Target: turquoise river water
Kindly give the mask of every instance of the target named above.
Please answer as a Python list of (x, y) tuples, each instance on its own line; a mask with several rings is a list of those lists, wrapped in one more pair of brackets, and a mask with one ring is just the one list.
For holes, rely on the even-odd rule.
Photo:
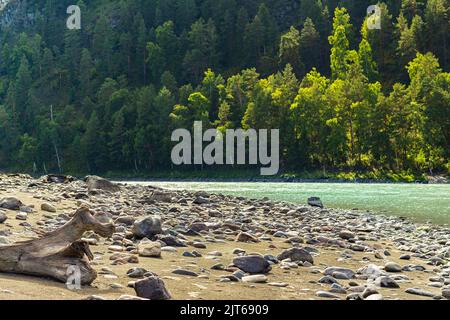
[(175, 190), (205, 191), (213, 193), (217, 193), (254, 198), (260, 198), (267, 197), (273, 200), (287, 201), (292, 203), (305, 204), (309, 196), (317, 196), (321, 198), (326, 207), (367, 210), (377, 213), (406, 217), (419, 222), (427, 222), (450, 225), (450, 184), (371, 184), (349, 183), (289, 183), (255, 182), (156, 182), (128, 182), (134, 184), (152, 185)]

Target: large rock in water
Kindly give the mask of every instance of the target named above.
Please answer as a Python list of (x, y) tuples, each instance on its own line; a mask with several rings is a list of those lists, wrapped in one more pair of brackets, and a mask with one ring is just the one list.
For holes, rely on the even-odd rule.
[(134, 288), (137, 296), (143, 298), (154, 300), (168, 300), (172, 298), (164, 283), (160, 278), (154, 277), (152, 276), (136, 282), (135, 281)]
[(147, 217), (137, 221), (133, 224), (132, 231), (133, 234), (138, 238), (145, 238), (145, 237), (150, 239), (154, 238), (157, 234), (161, 234), (163, 231), (162, 232), (161, 222), (161, 218), (157, 216), (149, 216)]
[(88, 176), (83, 180), (87, 183), (88, 191), (99, 190), (107, 191), (112, 192), (116, 192), (120, 191), (120, 187), (106, 179), (96, 176)]
[(12, 197), (7, 197), (0, 200), (0, 207), (3, 208), (11, 210), (19, 210), (23, 205), (23, 204), (19, 199)]
[(300, 248), (290, 248), (292, 249), (287, 249), (282, 252), (277, 258), (277, 259), (281, 261), (290, 258), (292, 262), (293, 261), (310, 262), (308, 263), (314, 264), (314, 260), (312, 256), (309, 252), (304, 249)]
[(324, 206), (320, 198), (318, 197), (312, 197), (308, 198), (308, 203), (310, 206), (323, 208)]
[(262, 274), (267, 273), (271, 270), (271, 266), (269, 262), (261, 256), (257, 255), (252, 255), (250, 256), (245, 256), (237, 257), (233, 260), (233, 264), (240, 269), (245, 272), (252, 274)]

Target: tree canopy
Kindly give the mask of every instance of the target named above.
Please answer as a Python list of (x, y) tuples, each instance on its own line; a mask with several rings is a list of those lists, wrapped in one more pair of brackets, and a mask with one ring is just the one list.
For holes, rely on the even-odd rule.
[(181, 127), (191, 129), (194, 121), (203, 121), (205, 128), (280, 128), (282, 170), (343, 170), (433, 172), (450, 170), (450, 143), (449, 0), (387, 1), (378, 3), (381, 9), (381, 29), (368, 29), (366, 11), (371, 1), (261, 0), (242, 1), (232, 0), (79, 0), (82, 25), (80, 31), (65, 28), (69, 0), (29, 0), (12, 2), (0, 16), (0, 169), (35, 172), (102, 173), (115, 170), (145, 172), (170, 169), (171, 130)]

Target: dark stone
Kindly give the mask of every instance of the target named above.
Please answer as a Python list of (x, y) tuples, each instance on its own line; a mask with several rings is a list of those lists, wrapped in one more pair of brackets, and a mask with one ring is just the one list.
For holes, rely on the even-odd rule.
[(355, 277), (355, 272), (352, 270), (347, 268), (337, 267), (329, 267), (324, 270), (324, 274), (333, 276), (334, 273), (337, 272), (341, 273), (346, 275), (348, 279), (351, 279)]
[(320, 198), (318, 197), (312, 197), (308, 198), (308, 203), (310, 206), (324, 208), (324, 206)]
[(280, 261), (290, 258), (292, 262), (293, 261), (310, 262), (308, 263), (314, 264), (314, 260), (311, 254), (307, 251), (301, 248), (293, 248), (289, 249), (286, 249), (276, 258)]
[(337, 280), (331, 276), (328, 275), (323, 277), (317, 282), (324, 284), (330, 284), (330, 285), (334, 283), (337, 283)]
[(7, 219), (7, 217), (5, 213), (1, 212), (0, 213), (0, 224), (4, 223)]
[(19, 210), (23, 205), (23, 204), (19, 199), (12, 197), (7, 197), (0, 200), (0, 207), (3, 208), (11, 210)]
[(177, 269), (171, 272), (174, 274), (187, 276), (198, 277), (198, 274), (192, 271), (184, 269)]
[(187, 247), (187, 245), (185, 244), (180, 240), (174, 236), (170, 235), (158, 235), (156, 238), (160, 241), (161, 241), (166, 245), (164, 246), (179, 247)]
[(144, 277), (144, 276), (147, 272), (147, 270), (143, 268), (141, 268), (135, 267), (137, 268), (133, 268), (127, 271), (127, 276), (131, 278), (140, 278)]
[(432, 293), (419, 288), (409, 288), (405, 290), (405, 292), (410, 294), (422, 296), (429, 297), (433, 297), (436, 295)]
[(211, 267), (212, 270), (224, 270), (225, 268), (223, 264), (219, 263), (220, 264), (216, 264)]
[(197, 196), (195, 200), (192, 202), (195, 204), (206, 204), (210, 203), (210, 200), (206, 198), (201, 196)]
[(200, 232), (208, 229), (207, 225), (205, 223), (197, 222), (196, 223), (192, 223), (189, 227), (189, 229), (194, 231), (195, 232), (199, 233)]
[(166, 288), (164, 282), (160, 278), (154, 277), (148, 277), (148, 278), (135, 282), (134, 288), (137, 296), (143, 298), (154, 300), (168, 300), (172, 298), (169, 292)]
[(251, 256), (245, 256), (237, 257), (233, 260), (233, 264), (240, 269), (245, 272), (253, 274), (262, 274), (267, 273), (271, 270), (271, 266), (269, 262), (261, 256), (257, 255), (253, 255)]
[(264, 257), (266, 260), (275, 264), (278, 264), (279, 262), (279, 261), (275, 256), (271, 255), (264, 255)]
[(378, 277), (375, 281), (375, 284), (380, 287), (389, 288), (400, 288), (396, 281), (389, 277), (385, 276), (380, 276), (382, 277)]

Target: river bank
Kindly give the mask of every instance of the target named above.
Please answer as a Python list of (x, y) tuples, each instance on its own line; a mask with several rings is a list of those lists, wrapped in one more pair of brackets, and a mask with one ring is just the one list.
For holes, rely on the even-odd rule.
[[(137, 182), (160, 181), (185, 182), (272, 182), (295, 183), (349, 183), (372, 184), (401, 184), (405, 183), (416, 184), (450, 184), (450, 174), (441, 173), (432, 175), (424, 173), (396, 172), (386, 172), (370, 171), (366, 172), (350, 171), (322, 171), (318, 170), (297, 172), (286, 172), (271, 176), (261, 176), (257, 171), (241, 169), (227, 169), (229, 170), (207, 168), (203, 170), (163, 170), (154, 172), (140, 171), (133, 172), (127, 171), (111, 171), (101, 174), (108, 179), (118, 181), (133, 181)], [(66, 172), (66, 174), (81, 178), (89, 174), (85, 173)], [(36, 173), (26, 172), (36, 178), (42, 176), (38, 173)], [(0, 170), (0, 174), (7, 174), (7, 172), (2, 173)]]
[(337, 208), (346, 210), (355, 209), (362, 211), (367, 211), (377, 214), (393, 215), (421, 223), (432, 223), (450, 226), (450, 184), (405, 184), (391, 183), (387, 184), (337, 183), (318, 183), (310, 182), (306, 183), (264, 182), (222, 182), (150, 181), (145, 182), (129, 181), (123, 181), (123, 183), (157, 186), (163, 188), (176, 191), (186, 190), (192, 192), (201, 191), (216, 194), (220, 193), (233, 196), (241, 196), (258, 199), (266, 197), (274, 201), (283, 201), (293, 204), (304, 205), (309, 197), (314, 196), (320, 197), (326, 207)]
[(450, 184), (449, 176), (444, 174), (432, 175), (417, 175), (405, 173), (388, 173), (381, 174), (349, 172), (318, 172), (318, 171), (277, 175), (275, 176), (262, 176), (250, 171), (235, 171), (231, 170), (225, 171), (216, 171), (206, 170), (204, 171), (194, 171), (180, 172), (176, 171), (152, 173), (139, 173), (137, 174), (109, 172), (104, 175), (109, 179), (119, 181), (134, 181), (139, 182), (154, 181), (193, 182), (273, 182), (296, 183), (375, 183), (373, 184), (402, 183), (433, 184)]
[(136, 296), (136, 281), (143, 283), (150, 277), (156, 277), (162, 281), (173, 299), (437, 299), (450, 296), (450, 229), (444, 226), (414, 223), (407, 219), (352, 210), (325, 209), (281, 201), (177, 190), (170, 190), (141, 185), (121, 185), (116, 192), (89, 188), (85, 182), (77, 180), (64, 183), (50, 183), (23, 175), (4, 176), (0, 177), (0, 198), (14, 197), (25, 205), (15, 210), (2, 209), (4, 220), (0, 225), (0, 245), (9, 245), (18, 241), (32, 238), (43, 232), (57, 229), (68, 222), (80, 206), (86, 206), (105, 222), (114, 222), (116, 232), (105, 240), (88, 231), (83, 237), (90, 245), (93, 255), (92, 267), (99, 273), (92, 285), (75, 291), (68, 290), (65, 285), (49, 279), (0, 273), (0, 299), (117, 299), (125, 295)]

